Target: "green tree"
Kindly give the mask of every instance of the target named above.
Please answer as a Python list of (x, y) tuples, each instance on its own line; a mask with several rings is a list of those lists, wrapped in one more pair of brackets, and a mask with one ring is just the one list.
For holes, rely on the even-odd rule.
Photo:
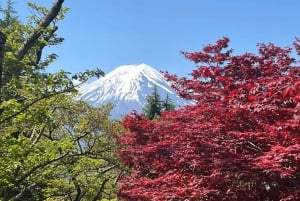
[(0, 85), (1, 94), (0, 107), (0, 200), (75, 200), (91, 200), (112, 199), (116, 197), (115, 193), (118, 177), (123, 170), (115, 155), (115, 144), (110, 134), (120, 134), (121, 128), (118, 121), (108, 119), (112, 105), (105, 105), (99, 108), (94, 108), (83, 102), (75, 100), (76, 94), (76, 87), (74, 83), (74, 79), (84, 82), (92, 76), (100, 76), (105, 74), (101, 70), (89, 71), (72, 75), (63, 71), (53, 74), (45, 73), (44, 69), (55, 61), (56, 54), (40, 57), (45, 47), (59, 44), (64, 40), (55, 34), (58, 27), (57, 22), (63, 18), (67, 9), (62, 7), (64, 0), (56, 0), (50, 10), (30, 3), (29, 7), (40, 14), (29, 18), (28, 24), (22, 24), (17, 18), (12, 6), (12, 1), (8, 1), (8, 6), (1, 20), (0, 43), (0, 70), (1, 74)]
[(151, 94), (146, 97), (146, 103), (143, 108), (143, 111), (146, 117), (146, 118), (151, 120), (158, 116), (160, 116), (162, 111), (162, 104), (160, 96), (158, 93), (157, 86), (155, 85)]
[(55, 198), (58, 200), (98, 200), (101, 198), (114, 198), (116, 186), (115, 180), (120, 171), (122, 170), (114, 154), (115, 148), (114, 142), (111, 138), (110, 133), (118, 133), (120, 129), (119, 125), (117, 121), (109, 120), (109, 113), (112, 106), (108, 105), (98, 108), (94, 108), (82, 102), (73, 102), (69, 96), (62, 94), (40, 101), (20, 115), (16, 116), (13, 120), (15, 126), (8, 126), (2, 129), (0, 140), (2, 145), (1, 148), (0, 172), (1, 176), (0, 195), (3, 200), (17, 199), (26, 200), (43, 200), (47, 198)]
[(169, 96), (169, 95), (168, 93), (164, 101), (163, 102), (163, 111), (168, 111), (175, 110), (175, 105), (172, 101)]
[(152, 120), (156, 118), (158, 116), (160, 116), (163, 111), (168, 111), (173, 110), (175, 109), (175, 105), (173, 104), (171, 98), (170, 100), (168, 93), (164, 100), (161, 100), (160, 96), (158, 93), (157, 86), (155, 85), (151, 94), (146, 97), (146, 103), (143, 108), (143, 113), (145, 114), (146, 118)]
[(32, 76), (32, 78), (43, 76), (46, 76), (43, 70), (51, 64), (55, 60), (57, 56), (56, 54), (44, 55), (42, 60), (42, 53), (45, 47), (60, 44), (64, 39), (55, 34), (58, 29), (57, 23), (65, 17), (65, 14), (68, 9), (62, 7), (64, 0), (57, 0), (50, 9), (37, 5), (33, 3), (28, 3), (29, 7), (35, 15), (28, 17), (28, 21), (25, 25), (19, 21), (16, 12), (13, 8), (13, 1), (7, 0), (7, 9), (0, 9), (3, 17), (0, 21), (1, 30), (0, 51), (1, 49), (0, 59), (1, 63), (0, 68), (0, 78), (1, 100), (11, 98), (13, 94), (9, 93), (9, 90), (3, 90), (13, 78), (16, 83), (18, 88), (22, 88), (21, 80), (25, 77)]
[(17, 12), (13, 6), (14, 2), (11, 0), (7, 0), (5, 8), (0, 7), (0, 12), (3, 16), (3, 19), (0, 19), (0, 24), (1, 30), (6, 29), (11, 29), (12, 27), (11, 25), (14, 23), (20, 22), (18, 21)]

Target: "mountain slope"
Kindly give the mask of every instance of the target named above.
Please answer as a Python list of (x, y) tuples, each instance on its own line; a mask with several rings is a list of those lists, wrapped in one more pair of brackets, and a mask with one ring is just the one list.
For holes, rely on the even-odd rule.
[(156, 86), (161, 99), (164, 99), (168, 94), (170, 98), (177, 107), (188, 104), (188, 102), (177, 96), (174, 90), (170, 87), (170, 83), (166, 81), (162, 74), (153, 68), (145, 64), (141, 64), (139, 65), (124, 65), (117, 68), (105, 76), (92, 83), (87, 85), (79, 90), (79, 98), (94, 106), (99, 106), (106, 103), (113, 103), (115, 106), (111, 114), (113, 118), (119, 118), (123, 115), (127, 114), (134, 110), (142, 113), (142, 107), (146, 102), (145, 98), (153, 92), (153, 87)]

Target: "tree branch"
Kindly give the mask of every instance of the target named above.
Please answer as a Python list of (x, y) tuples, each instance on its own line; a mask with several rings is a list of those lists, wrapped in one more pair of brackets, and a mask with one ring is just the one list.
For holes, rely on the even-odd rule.
[(82, 191), (79, 184), (78, 183), (76, 179), (77, 178), (72, 178), (73, 181), (74, 179), (74, 183), (76, 190), (77, 194), (76, 192), (76, 196), (74, 200), (75, 201), (80, 201), (82, 197)]
[(94, 201), (101, 200), (103, 191), (104, 191), (105, 185), (109, 180), (110, 179), (107, 179), (103, 181), (100, 188), (97, 193), (95, 197), (94, 197), (92, 201)]
[(100, 172), (103, 174), (104, 174), (109, 171), (117, 167), (117, 165), (113, 165), (113, 166), (107, 168)]
[(30, 107), (42, 100), (45, 99), (61, 94), (68, 92), (68, 91), (72, 89), (70, 88), (66, 89), (65, 90), (54, 93), (49, 94), (45, 96), (38, 98), (34, 100), (30, 103), (24, 106), (23, 108), (7, 117), (0, 121), (0, 125), (6, 121), (10, 119), (15, 117), (25, 111)]
[(2, 100), (1, 93), (3, 85), (2, 76), (3, 78), (3, 62), (5, 50), (6, 36), (5, 34), (0, 31), (0, 103)]
[(11, 197), (10, 201), (16, 201), (21, 200), (26, 191), (30, 190), (31, 189), (37, 185), (34, 183), (29, 186), (23, 188), (21, 192), (16, 195), (12, 198)]
[[(47, 126), (45, 122), (44, 125), (39, 131), (37, 135), (38, 136), (34, 136), (34, 129), (33, 129), (31, 137), (32, 144), (36, 144), (40, 139), (42, 135), (43, 135), (45, 130)], [(56, 110), (57, 108), (54, 108), (51, 113), (52, 115)]]
[[(42, 55), (43, 50), (46, 45), (46, 43), (43, 43), (40, 48), (36, 51), (36, 58), (34, 62), (34, 65), (38, 65), (40, 62)], [(58, 28), (56, 25), (47, 36), (46, 36), (44, 40), (46, 41), (50, 40), (50, 39), (58, 29)]]
[(52, 21), (56, 18), (60, 11), (62, 7), (64, 0), (57, 0), (55, 4), (52, 7), (49, 13), (44, 17), (36, 28), (23, 44), (18, 50), (15, 55), (15, 56), (18, 60), (22, 60), (31, 47), (35, 44), (38, 39), (42, 34), (43, 30), (49, 26)]
[(60, 160), (65, 157), (69, 154), (67, 151), (66, 153), (57, 157), (53, 159), (40, 164), (35, 166), (20, 178), (21, 179), (16, 180), (17, 185), (18, 184), (20, 183), (29, 176), (37, 170), (50, 164), (59, 160)]

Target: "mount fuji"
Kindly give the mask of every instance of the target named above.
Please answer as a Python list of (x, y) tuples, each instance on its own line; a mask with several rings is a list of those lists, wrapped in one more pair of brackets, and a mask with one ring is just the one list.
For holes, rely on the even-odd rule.
[(79, 89), (79, 96), (78, 98), (96, 107), (106, 103), (111, 103), (115, 106), (111, 112), (111, 117), (118, 119), (122, 117), (123, 115), (128, 114), (133, 110), (135, 110), (139, 113), (141, 113), (143, 107), (146, 102), (146, 96), (151, 94), (155, 85), (162, 101), (168, 95), (177, 108), (189, 104), (189, 102), (179, 97), (171, 87), (170, 83), (166, 81), (163, 75), (153, 68), (145, 64), (141, 64), (139, 65), (126, 65), (120, 66), (105, 76)]

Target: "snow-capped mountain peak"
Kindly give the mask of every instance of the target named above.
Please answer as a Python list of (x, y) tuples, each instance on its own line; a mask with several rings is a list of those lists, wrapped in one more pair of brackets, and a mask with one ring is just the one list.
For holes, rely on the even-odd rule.
[(160, 96), (163, 100), (168, 95), (175, 105), (180, 106), (185, 105), (188, 103), (177, 96), (174, 90), (170, 87), (170, 83), (166, 81), (162, 74), (153, 68), (145, 64), (140, 64), (138, 65), (126, 65), (120, 66), (105, 76), (101, 78), (79, 90), (79, 98), (94, 106), (99, 106), (106, 103), (113, 103), (115, 107), (112, 112), (112, 117), (119, 118), (123, 115), (129, 113), (133, 110), (140, 112), (142, 112), (142, 108), (146, 101), (145, 97), (153, 92), (153, 87), (156, 86)]

